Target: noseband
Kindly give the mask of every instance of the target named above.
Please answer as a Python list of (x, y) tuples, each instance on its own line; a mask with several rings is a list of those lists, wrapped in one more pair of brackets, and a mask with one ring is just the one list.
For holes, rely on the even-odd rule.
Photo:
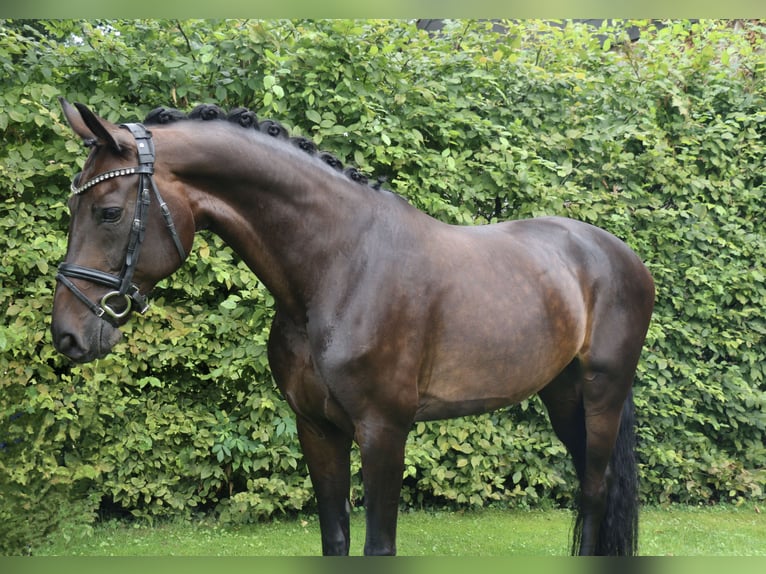
[[(128, 129), (136, 140), (139, 162), (138, 166), (118, 169), (99, 174), (80, 186), (79, 182), (79, 173), (74, 179), (71, 187), (73, 195), (80, 195), (99, 183), (117, 177), (135, 175), (139, 175), (136, 206), (123, 267), (119, 277), (99, 270), (68, 263), (60, 263), (56, 279), (64, 285), (97, 316), (114, 324), (126, 316), (134, 306), (139, 313), (144, 313), (149, 307), (146, 296), (141, 294), (138, 287), (132, 282), (145, 233), (151, 199), (150, 188), (154, 193), (166, 224), (182, 262), (186, 259), (186, 255), (167, 205), (163, 200), (153, 179), (155, 154), (150, 132), (141, 124), (122, 124), (122, 128)], [(70, 279), (84, 280), (114, 289), (102, 297), (98, 303), (91, 301)], [(112, 306), (115, 301), (123, 302), (125, 308), (117, 310)]]

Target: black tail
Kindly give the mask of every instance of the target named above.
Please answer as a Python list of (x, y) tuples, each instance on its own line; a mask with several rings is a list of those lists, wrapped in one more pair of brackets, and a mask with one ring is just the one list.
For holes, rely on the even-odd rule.
[[(639, 504), (638, 483), (638, 470), (636, 458), (635, 411), (632, 392), (624, 403), (618, 435), (609, 465), (608, 480), (608, 489), (605, 514), (600, 527), (595, 554), (603, 556), (634, 556), (638, 551), (638, 508)], [(583, 517), (582, 512), (578, 512), (574, 527), (572, 554), (578, 554), (582, 535)]]

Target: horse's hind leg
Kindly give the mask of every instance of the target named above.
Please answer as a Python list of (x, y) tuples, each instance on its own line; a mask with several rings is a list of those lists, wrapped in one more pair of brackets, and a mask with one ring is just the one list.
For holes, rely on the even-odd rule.
[(572, 457), (578, 478), (581, 482), (585, 468), (585, 422), (582, 398), (582, 370), (579, 360), (573, 360), (559, 376), (538, 393), (547, 409), (552, 426), (557, 436), (563, 443)]
[(635, 267), (623, 274), (630, 279), (610, 286), (613, 291), (603, 290), (592, 308), (590, 340), (578, 358), (581, 364), (582, 401), (585, 425), (585, 455), (581, 486), (580, 512), (575, 527), (575, 545), (580, 532), (579, 554), (632, 555), (638, 550), (638, 475), (636, 457), (634, 407), (632, 390), (636, 369), (651, 315), (654, 297), (653, 281), (644, 267)]
[(576, 532), (582, 532), (578, 551), (582, 555), (632, 555), (636, 552), (638, 531), (638, 480), (635, 453), (634, 417), (631, 389), (635, 368), (635, 364), (621, 371), (587, 368), (584, 375), (583, 398), (586, 437), (585, 466), (581, 482), (581, 498), (580, 515), (576, 524)]
[(554, 430), (572, 456), (581, 487), (580, 507), (576, 521), (572, 552), (583, 555), (604, 554), (632, 554), (635, 549), (637, 521), (637, 481), (634, 455), (632, 405), (630, 393), (633, 371), (619, 376), (585, 366), (581, 360), (575, 359), (555, 380), (539, 393), (547, 408)]

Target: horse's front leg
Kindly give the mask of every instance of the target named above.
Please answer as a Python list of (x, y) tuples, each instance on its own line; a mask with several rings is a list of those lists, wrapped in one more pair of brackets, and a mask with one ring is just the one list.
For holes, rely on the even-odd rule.
[(365, 555), (396, 555), (396, 534), (398, 510), (404, 469), (404, 452), (408, 429), (377, 423), (363, 425), (358, 429), (356, 439), (360, 448), (365, 496), (366, 520), (366, 538), (364, 550)]
[(335, 404), (328, 400), (326, 390), (318, 379), (312, 361), (306, 333), (304, 328), (289, 321), (286, 316), (277, 312), (270, 335), (268, 351), (272, 373), (282, 393), (296, 414), (298, 435), (312, 481), (318, 506), (323, 555), (347, 555), (349, 551), (349, 533), (350, 453), (352, 438), (350, 423), (348, 432), (344, 432), (326, 418), (324, 411), (329, 409), (341, 422), (344, 418)]
[(350, 542), (349, 525), (350, 505), (348, 499), (350, 488), (350, 456), (351, 438), (337, 429), (323, 428), (320, 433), (318, 428), (303, 421), (299, 417), (297, 423), (298, 432), (303, 454), (308, 466), (317, 502), (320, 525), (323, 555), (348, 555)]

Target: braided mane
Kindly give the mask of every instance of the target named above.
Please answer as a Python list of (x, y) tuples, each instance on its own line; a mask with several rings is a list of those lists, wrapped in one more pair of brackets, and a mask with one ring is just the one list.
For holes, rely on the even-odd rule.
[(354, 166), (344, 167), (343, 162), (330, 152), (320, 150), (314, 141), (304, 136), (290, 136), (288, 130), (278, 121), (270, 119), (264, 119), (259, 121), (255, 113), (244, 107), (237, 107), (227, 113), (218, 106), (213, 104), (203, 104), (196, 106), (188, 115), (174, 108), (158, 107), (149, 112), (144, 120), (145, 125), (161, 125), (186, 120), (216, 121), (223, 120), (236, 124), (243, 128), (256, 130), (273, 137), (288, 141), (309, 155), (315, 156), (356, 183), (379, 190), (387, 178), (379, 176), (374, 183), (370, 184), (368, 178)]

